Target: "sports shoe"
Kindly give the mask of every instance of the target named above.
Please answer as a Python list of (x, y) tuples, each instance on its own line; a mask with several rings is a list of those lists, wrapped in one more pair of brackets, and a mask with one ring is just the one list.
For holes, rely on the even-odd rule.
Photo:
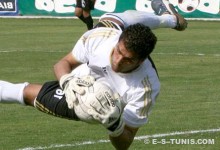
[(182, 16), (178, 13), (173, 5), (166, 0), (166, 2), (163, 2), (163, 0), (152, 0), (151, 5), (152, 9), (154, 10), (157, 15), (162, 15), (166, 13), (168, 14), (172, 14), (176, 16), (177, 20), (177, 24), (175, 28), (173, 29), (180, 31), (182, 31), (186, 29), (187, 27), (187, 20), (185, 20), (183, 16)]
[(165, 13), (171, 14), (170, 10), (169, 9), (166, 5), (166, 3), (165, 3), (161, 0), (152, 0), (151, 5), (152, 9), (154, 10), (156, 14), (160, 16)]

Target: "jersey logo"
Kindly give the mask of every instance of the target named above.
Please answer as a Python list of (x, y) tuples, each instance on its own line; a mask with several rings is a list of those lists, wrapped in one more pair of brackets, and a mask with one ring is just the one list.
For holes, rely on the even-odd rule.
[(103, 72), (107, 73), (105, 72), (107, 72), (107, 68), (106, 67), (102, 67)]

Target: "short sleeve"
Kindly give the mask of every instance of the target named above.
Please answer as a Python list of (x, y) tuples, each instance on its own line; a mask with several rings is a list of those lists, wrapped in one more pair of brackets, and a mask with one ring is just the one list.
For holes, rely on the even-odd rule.
[(141, 114), (143, 109), (145, 108), (138, 106), (141, 104), (137, 104), (137, 103), (135, 104), (127, 104), (125, 108), (124, 107), (123, 118), (124, 120), (126, 125), (133, 127), (140, 127), (147, 123), (148, 118), (147, 117), (147, 112), (146, 112), (143, 114)]
[(86, 34), (84, 34), (77, 42), (74, 47), (72, 51), (72, 54), (76, 60), (82, 63), (87, 63), (88, 61), (88, 54), (85, 44), (86, 38)]
[(126, 99), (127, 99), (127, 103), (124, 108), (123, 117), (124, 120), (126, 124), (132, 127), (140, 127), (147, 123), (149, 116), (150, 113), (154, 104), (155, 104), (156, 99), (159, 94), (160, 86), (159, 81), (156, 75), (155, 76), (150, 78), (145, 78), (141, 81), (141, 85), (137, 86), (139, 87), (131, 86), (129, 87), (131, 87), (127, 92), (128, 95)]

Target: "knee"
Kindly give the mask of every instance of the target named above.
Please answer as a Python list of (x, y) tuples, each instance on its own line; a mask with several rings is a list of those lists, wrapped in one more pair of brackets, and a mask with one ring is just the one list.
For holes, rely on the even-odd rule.
[(38, 94), (42, 86), (41, 85), (37, 85), (29, 84), (24, 88), (23, 92), (23, 96), (25, 104), (29, 105), (34, 106), (34, 101)]
[(83, 12), (82, 9), (75, 9), (75, 16), (80, 17), (81, 16)]

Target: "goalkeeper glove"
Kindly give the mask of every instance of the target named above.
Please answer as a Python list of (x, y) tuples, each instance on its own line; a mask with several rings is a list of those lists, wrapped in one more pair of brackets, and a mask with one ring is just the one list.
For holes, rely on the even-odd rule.
[(61, 88), (62, 88), (64, 93), (66, 97), (66, 101), (69, 109), (73, 109), (75, 104), (77, 100), (75, 93), (82, 95), (86, 92), (85, 91), (83, 87), (88, 87), (90, 86), (94, 83), (95, 79), (94, 77), (87, 75), (89, 76), (84, 76), (80, 78), (75, 77), (71, 73), (69, 74), (63, 75), (60, 79), (59, 83)]
[(99, 122), (109, 131), (109, 135), (113, 137), (117, 137), (118, 136), (123, 132), (124, 128), (124, 123), (122, 117), (121, 119), (122, 109), (120, 101), (120, 97), (118, 94), (114, 93), (115, 94), (108, 92), (110, 91), (106, 91), (102, 93), (101, 93), (98, 95), (96, 97), (98, 101), (94, 101), (94, 103), (90, 103), (93, 109), (89, 109), (88, 112), (89, 114), (93, 116), (93, 118)]

